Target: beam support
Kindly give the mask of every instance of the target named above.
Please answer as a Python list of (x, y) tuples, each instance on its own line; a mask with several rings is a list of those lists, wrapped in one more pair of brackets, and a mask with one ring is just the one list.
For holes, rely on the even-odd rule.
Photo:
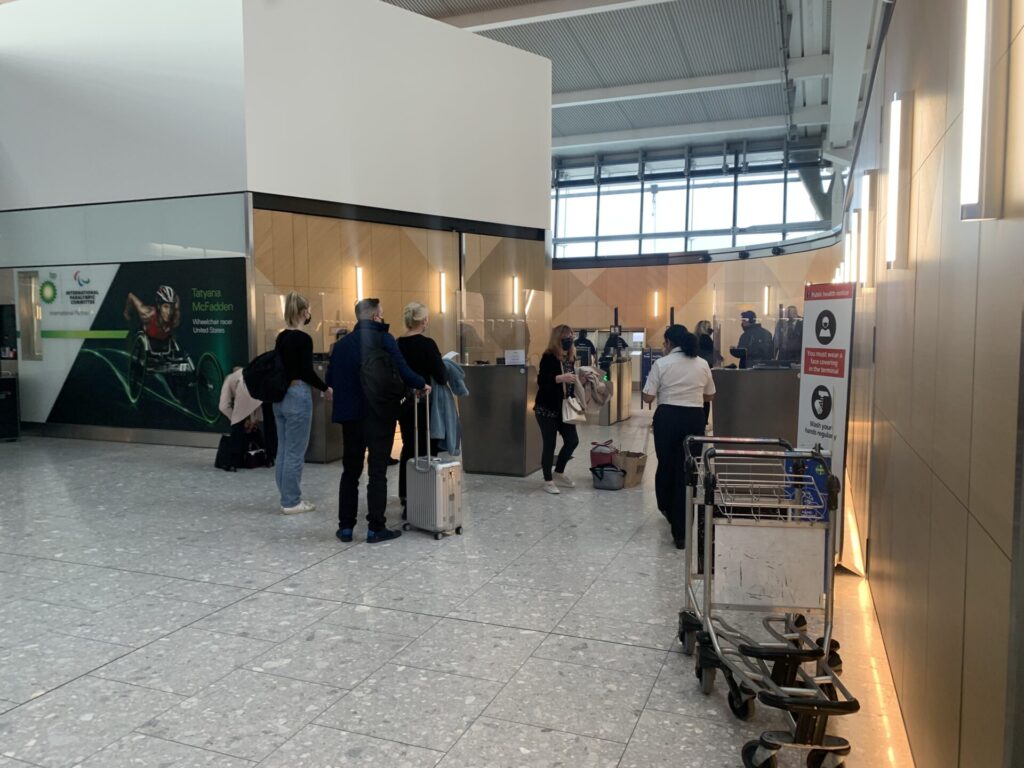
[(853, 140), (865, 64), (875, 3), (862, 0), (832, 0), (832, 52), (833, 66), (829, 97), (831, 108), (827, 143), (831, 148), (840, 149), (850, 144)]
[[(552, 109), (683, 94), (761, 86), (781, 83), (781, 71), (775, 68), (743, 71), (707, 76), (595, 89), (557, 93), (552, 96)], [(831, 56), (822, 55), (808, 58), (794, 59), (789, 60), (790, 77), (795, 81), (828, 76), (833, 72)]]
[(476, 33), (480, 32), (556, 20), (667, 3), (674, 0), (541, 0), (509, 7), (445, 17), (438, 20)]
[[(786, 115), (759, 118), (716, 121), (655, 128), (555, 137), (552, 142), (553, 151), (580, 150), (595, 147), (606, 147), (640, 141), (709, 139), (718, 136), (742, 134), (753, 134), (766, 131), (786, 131)], [(829, 122), (829, 108), (825, 106), (796, 110), (793, 116), (793, 122), (797, 127), (820, 126)]]

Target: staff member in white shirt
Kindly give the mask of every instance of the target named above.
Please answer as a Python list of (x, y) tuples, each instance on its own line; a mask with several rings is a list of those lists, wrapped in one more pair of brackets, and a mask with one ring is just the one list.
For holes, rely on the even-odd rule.
[(685, 548), (685, 496), (684, 447), (687, 438), (694, 435), (703, 436), (706, 424), (704, 403), (713, 401), (716, 390), (710, 369), (706, 361), (698, 356), (699, 344), (697, 337), (681, 325), (672, 325), (664, 333), (665, 356), (654, 362), (642, 394), (643, 402), (650, 404), (657, 400), (658, 405), (653, 418), (653, 432), (658, 464), (656, 475), (656, 496), (659, 509), (670, 523), (675, 544), (678, 549)]

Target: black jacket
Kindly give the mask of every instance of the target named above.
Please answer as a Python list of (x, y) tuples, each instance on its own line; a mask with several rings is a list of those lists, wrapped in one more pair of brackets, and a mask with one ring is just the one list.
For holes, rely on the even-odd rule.
[(562, 384), (556, 382), (555, 378), (563, 373), (562, 363), (550, 352), (545, 352), (541, 358), (537, 377), (538, 389), (535, 402), (536, 406), (560, 414), (565, 393)]
[(772, 360), (774, 356), (774, 344), (771, 333), (756, 322), (746, 329), (741, 336), (736, 347), (746, 349), (746, 367), (750, 367), (759, 362)]

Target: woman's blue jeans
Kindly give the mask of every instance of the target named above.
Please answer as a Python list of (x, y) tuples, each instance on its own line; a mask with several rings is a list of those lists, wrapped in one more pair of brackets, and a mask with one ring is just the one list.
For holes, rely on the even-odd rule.
[(280, 494), (280, 502), (283, 509), (297, 506), (301, 500), (301, 480), (310, 433), (312, 416), (312, 394), (310, 386), (303, 382), (297, 382), (290, 386), (282, 402), (272, 404), (277, 431), (278, 449), (275, 470), (276, 483)]

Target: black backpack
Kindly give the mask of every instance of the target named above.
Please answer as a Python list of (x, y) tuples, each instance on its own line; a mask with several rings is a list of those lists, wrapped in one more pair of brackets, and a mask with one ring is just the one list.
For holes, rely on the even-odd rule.
[(290, 383), (282, 361), (276, 350), (272, 350), (255, 357), (243, 371), (243, 380), (250, 394), (255, 398), (264, 402), (276, 403), (282, 401), (287, 393)]
[(367, 342), (361, 351), (360, 378), (362, 388), (367, 405), (377, 416), (386, 419), (397, 419), (401, 406), (407, 395), (408, 390), (391, 355), (383, 346), (383, 333), (377, 332), (372, 335), (372, 341), (364, 337)]

